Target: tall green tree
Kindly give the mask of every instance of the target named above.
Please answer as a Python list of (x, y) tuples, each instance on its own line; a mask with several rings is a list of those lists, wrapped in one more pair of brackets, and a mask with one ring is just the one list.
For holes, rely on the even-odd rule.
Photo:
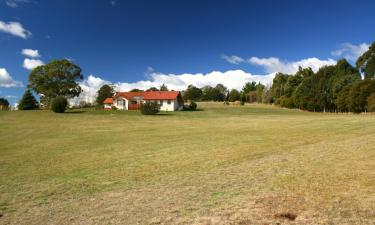
[(254, 80), (253, 82), (249, 82), (245, 83), (245, 84), (242, 89), (242, 92), (245, 94), (250, 93), (248, 92), (255, 91), (256, 89), (257, 84)]
[(78, 97), (82, 91), (82, 90), (77, 82), (83, 80), (83, 76), (81, 72), (81, 68), (77, 65), (73, 63), (68, 60), (62, 59), (64, 60), (54, 60), (48, 64), (36, 67), (29, 75), (29, 82), (28, 87), (32, 90), (41, 95), (41, 102), (46, 106), (50, 105), (52, 99), (58, 96), (64, 96), (68, 98)]
[(19, 102), (18, 107), (19, 110), (33, 110), (38, 108), (38, 103), (34, 96), (30, 90), (26, 90), (23, 96)]
[(361, 56), (360, 56), (356, 62), (356, 64), (357, 68), (361, 70), (361, 72), (363, 72), (365, 76), (365, 78), (374, 78), (375, 76), (375, 42), (373, 42), (368, 51), (367, 51)]
[(289, 77), (293, 75), (289, 75), (281, 73), (277, 73), (274, 78), (271, 90), (273, 99), (275, 100), (273, 101), (277, 103), (279, 102), (279, 98), (285, 94), (286, 85)]
[(113, 97), (114, 93), (114, 91), (113, 87), (107, 84), (104, 84), (97, 92), (97, 96), (96, 101), (99, 105), (103, 104), (103, 101), (107, 98), (109, 98)]
[(354, 83), (351, 87), (349, 97), (349, 108), (351, 112), (359, 113), (360, 112), (368, 111), (367, 108), (367, 100), (370, 95), (375, 92), (375, 80), (367, 79)]
[(201, 88), (202, 92), (202, 100), (205, 101), (213, 101), (213, 87), (206, 85), (208, 86), (205, 86)]
[(258, 103), (262, 103), (263, 101), (263, 93), (265, 89), (265, 86), (259, 82), (256, 87), (256, 98)]
[(228, 97), (228, 101), (231, 102), (239, 101), (241, 96), (239, 91), (235, 89), (232, 89), (229, 93)]
[(226, 87), (222, 84), (218, 84), (213, 88), (212, 93), (213, 102), (214, 101), (224, 101), (226, 98), (228, 91), (227, 87)]
[(185, 91), (183, 96), (185, 100), (189, 100), (196, 101), (200, 100), (202, 96), (202, 90), (198, 88), (193, 85), (189, 85), (187, 89)]

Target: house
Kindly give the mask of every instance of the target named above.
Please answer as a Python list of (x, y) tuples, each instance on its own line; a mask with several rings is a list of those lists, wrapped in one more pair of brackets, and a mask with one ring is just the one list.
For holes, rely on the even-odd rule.
[(148, 91), (146, 92), (117, 92), (112, 98), (108, 98), (103, 102), (104, 106), (104, 109), (110, 109), (113, 107), (120, 110), (139, 110), (142, 103), (149, 102), (157, 102), (160, 106), (160, 111), (175, 111), (183, 109), (183, 100), (180, 91)]

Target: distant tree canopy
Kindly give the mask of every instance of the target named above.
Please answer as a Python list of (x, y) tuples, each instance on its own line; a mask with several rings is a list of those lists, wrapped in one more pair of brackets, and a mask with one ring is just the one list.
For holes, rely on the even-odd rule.
[(155, 87), (150, 87), (150, 88), (146, 90), (146, 92), (149, 91), (159, 91), (159, 89)]
[(107, 98), (109, 98), (113, 97), (114, 93), (114, 91), (113, 87), (107, 84), (104, 84), (97, 92), (97, 96), (96, 101), (99, 105), (103, 104), (103, 101)]
[(198, 88), (193, 85), (189, 85), (185, 91), (184, 92), (183, 98), (186, 100), (192, 100), (194, 101), (201, 100), (202, 96), (202, 90)]
[(363, 55), (359, 57), (356, 63), (357, 68), (361, 70), (360, 71), (364, 73), (366, 79), (367, 78), (374, 78), (375, 76), (375, 42), (373, 42), (368, 51), (366, 51)]
[(129, 92), (143, 92), (143, 90), (135, 88), (135, 89), (130, 90)]
[(19, 110), (33, 110), (39, 108), (37, 100), (35, 98), (30, 90), (26, 90), (23, 96), (19, 102), (18, 107)]
[(164, 84), (163, 83), (160, 87), (160, 91), (168, 91), (169, 90), (167, 86)]
[(4, 110), (8, 109), (9, 105), (9, 104), (8, 100), (4, 98), (0, 98), (0, 110)]
[(239, 91), (235, 89), (233, 89), (229, 92), (228, 97), (228, 101), (231, 102), (239, 101), (241, 96)]
[(28, 87), (32, 90), (41, 95), (41, 101), (45, 106), (49, 106), (54, 98), (58, 96), (64, 96), (67, 98), (71, 98), (79, 96), (82, 90), (77, 82), (83, 79), (83, 75), (81, 73), (81, 68), (68, 60), (62, 59), (64, 60), (54, 60), (48, 64), (36, 67), (29, 75), (29, 82)]

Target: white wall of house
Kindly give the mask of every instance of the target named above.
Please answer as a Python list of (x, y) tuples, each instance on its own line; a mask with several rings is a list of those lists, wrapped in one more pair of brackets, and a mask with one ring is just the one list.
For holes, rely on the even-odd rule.
[[(182, 106), (179, 105), (177, 99), (173, 100), (150, 100), (153, 102), (158, 102), (156, 103), (160, 104), (160, 110), (163, 111), (173, 111), (182, 110)], [(126, 98), (119, 97), (119, 98), (113, 100), (113, 106), (120, 110), (128, 110), (128, 106), (129, 102)], [(111, 106), (112, 105), (108, 104), (108, 108), (111, 108)], [(106, 109), (106, 104), (104, 106)]]
[(171, 100), (159, 100), (160, 108), (161, 111), (175, 111), (175, 101)]
[(115, 99), (114, 98), (113, 104), (117, 109), (124, 110), (128, 110), (128, 100), (124, 98), (120, 98), (122, 97)]

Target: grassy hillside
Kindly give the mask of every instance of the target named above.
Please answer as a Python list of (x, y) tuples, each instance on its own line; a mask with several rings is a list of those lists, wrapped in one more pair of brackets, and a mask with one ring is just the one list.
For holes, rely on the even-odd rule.
[[(32, 111), (0, 112), (0, 224), (226, 224), (264, 224), (276, 222), (298, 224), (371, 224), (375, 219), (375, 115), (354, 115), (311, 113), (260, 105), (226, 106), (219, 103), (200, 103), (202, 111), (168, 113), (155, 116), (142, 116), (139, 112), (107, 111), (76, 111), (60, 114), (44, 111)], [(295, 220), (287, 219), (294, 216)]]

